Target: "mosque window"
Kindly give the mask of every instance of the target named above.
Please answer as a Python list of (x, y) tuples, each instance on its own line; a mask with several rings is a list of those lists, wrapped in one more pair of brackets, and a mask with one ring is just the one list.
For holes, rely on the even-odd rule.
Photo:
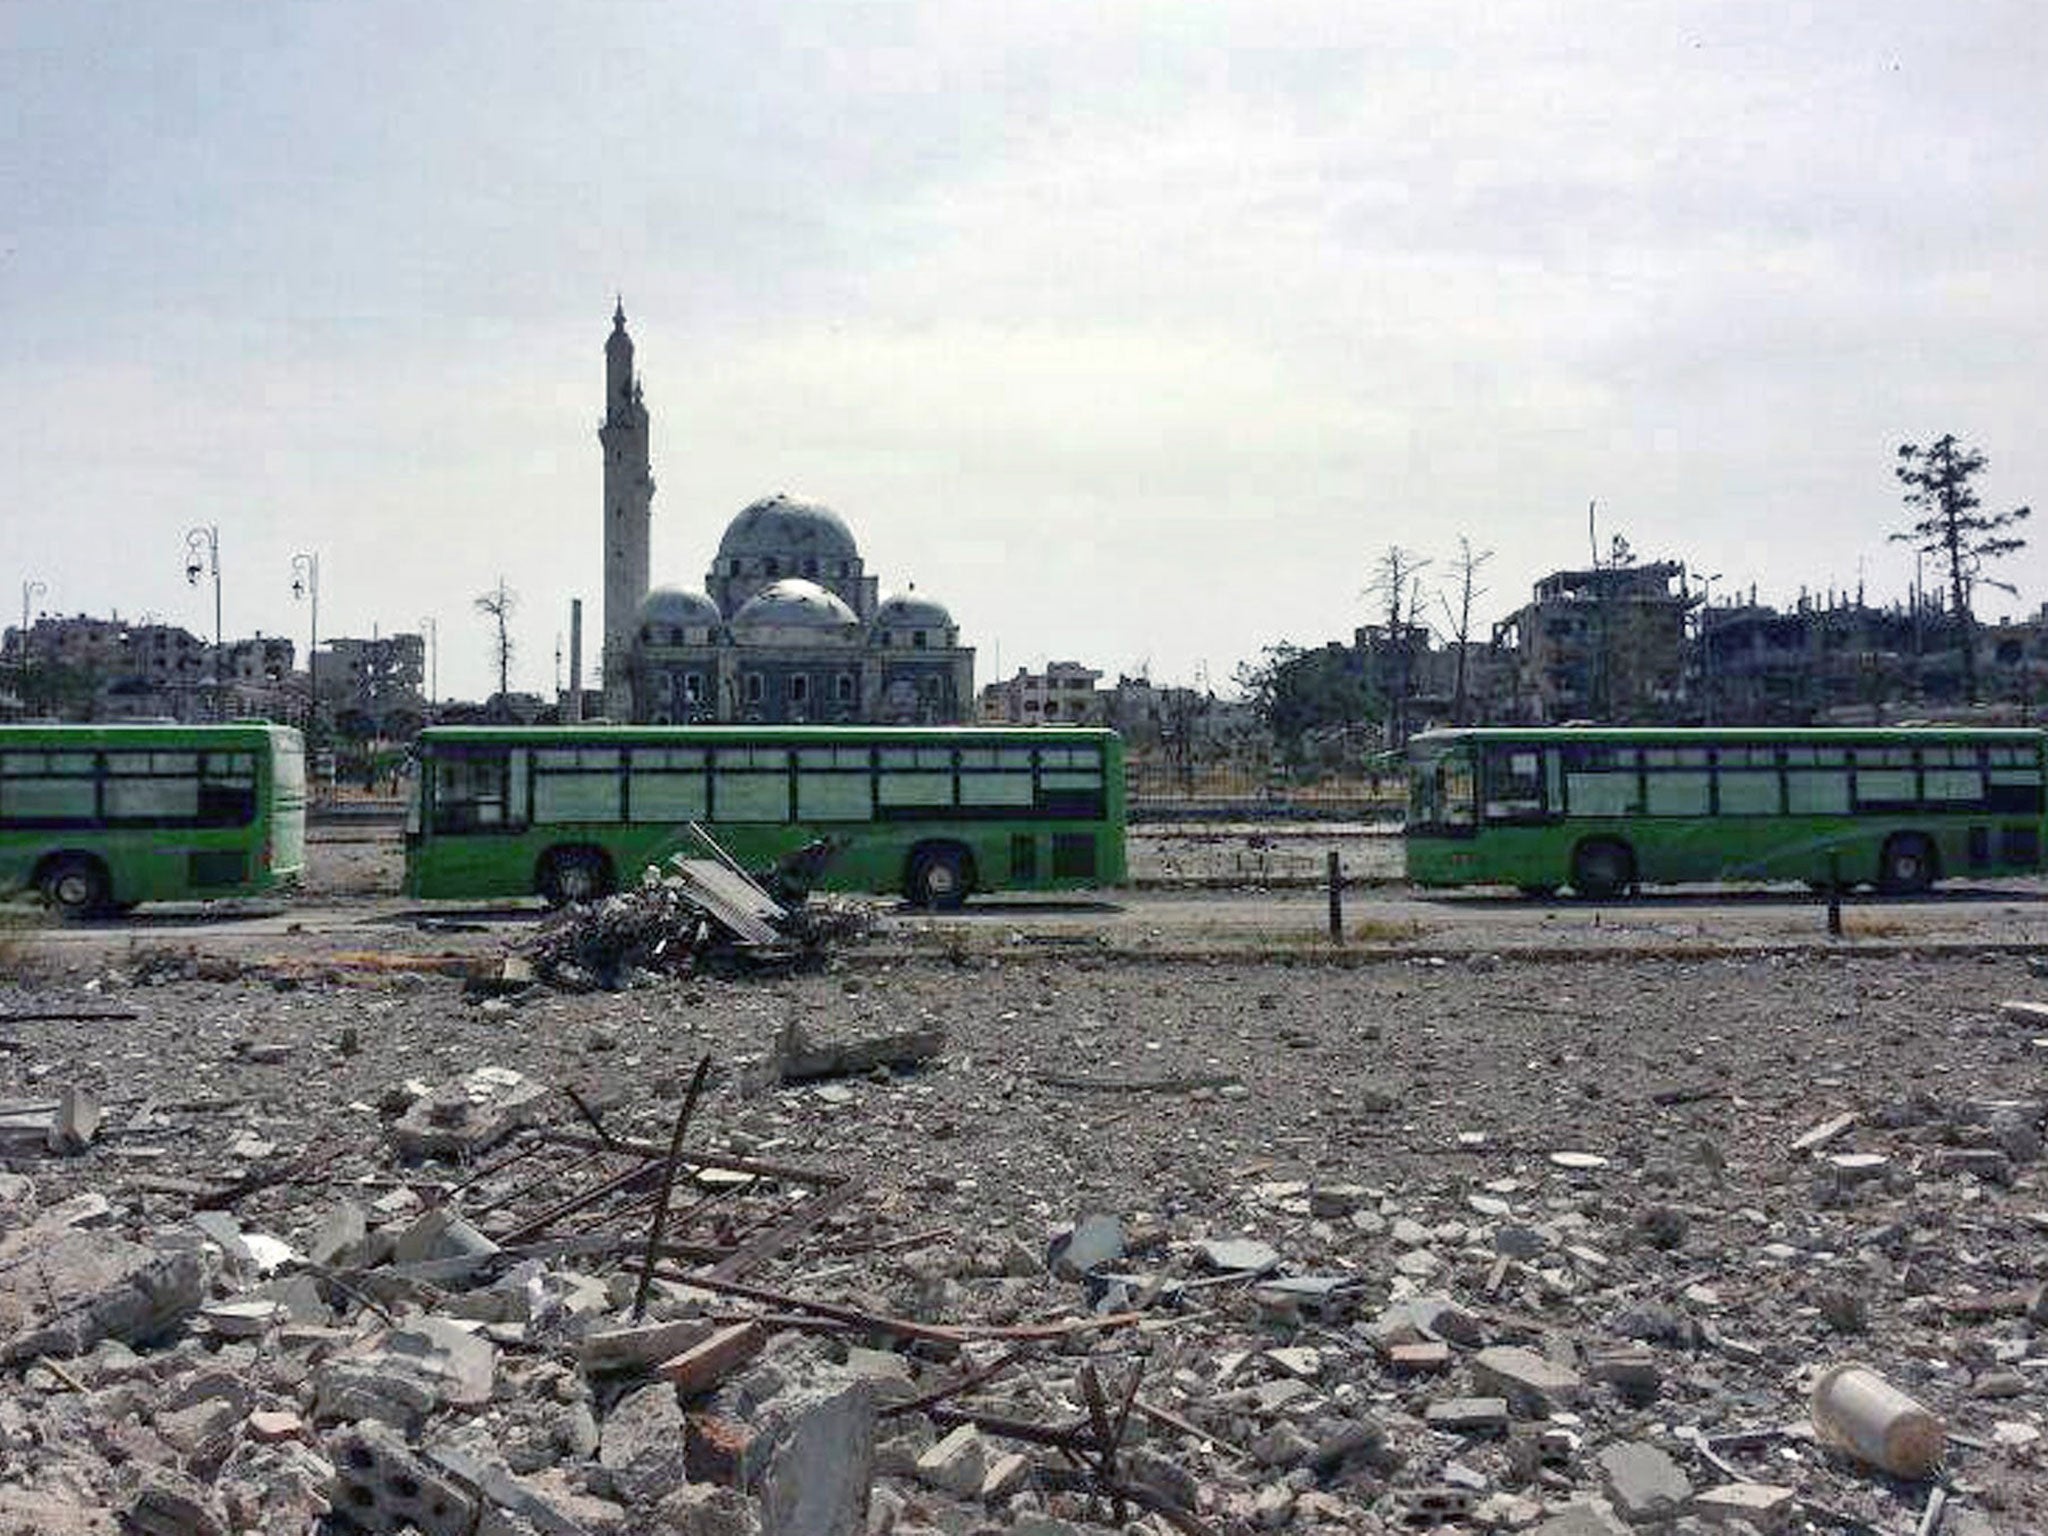
[(819, 567), (816, 558), (806, 558), (802, 564), (802, 574), (808, 578), (815, 578), (818, 574)]
[(737, 577), (741, 574), (741, 560), (734, 558), (729, 561), (728, 576)]
[(807, 675), (798, 674), (788, 677), (787, 684), (789, 701), (793, 703), (807, 703), (809, 691), (808, 687), (809, 679)]
[(774, 557), (769, 557), (764, 562), (764, 574), (771, 579), (779, 576), (779, 560)]
[(765, 680), (762, 674), (751, 672), (745, 675), (744, 684), (746, 702), (752, 704), (762, 702), (765, 696)]
[(913, 648), (923, 649), (927, 647), (927, 632), (921, 629), (913, 632), (912, 639)]
[(853, 701), (855, 694), (855, 680), (853, 674), (842, 672), (837, 675), (835, 682), (836, 698), (838, 702), (845, 703)]
[(683, 695), (686, 701), (692, 704), (701, 703), (703, 694), (703, 677), (701, 673), (691, 672), (683, 675), (682, 682)]

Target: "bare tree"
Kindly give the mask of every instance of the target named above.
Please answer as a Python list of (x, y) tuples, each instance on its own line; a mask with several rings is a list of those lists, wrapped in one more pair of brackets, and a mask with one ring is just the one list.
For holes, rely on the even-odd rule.
[(1388, 746), (1399, 747), (1405, 743), (1408, 732), (1407, 707), (1413, 692), (1414, 659), (1411, 646), (1424, 594), (1419, 573), (1432, 563), (1398, 546), (1390, 544), (1375, 564), (1373, 577), (1364, 591), (1384, 603), (1386, 615), (1386, 647), (1395, 667), (1387, 706)]
[(508, 588), (501, 575), (495, 588), (477, 597), (474, 603), (476, 610), (494, 620), (496, 632), (493, 647), (498, 676), (498, 704), (501, 709), (509, 711), (509, 665), (515, 647), (508, 630), (508, 621), (518, 602), (517, 594)]
[(1891, 541), (1911, 543), (1923, 554), (1937, 556), (1946, 562), (1955, 621), (1960, 629), (1965, 696), (1973, 704), (1977, 698), (1974, 617), (1971, 602), (1972, 587), (1980, 581), (2012, 594), (2013, 585), (1981, 575), (1984, 562), (2015, 553), (2028, 541), (2007, 531), (2032, 514), (2028, 505), (1993, 514), (1979, 512), (1980, 501), (1972, 483), (1988, 463), (1981, 450), (1963, 446), (1949, 433), (1923, 448), (1911, 442), (1898, 447), (1894, 475), (1905, 488), (1904, 503), (1922, 515), (1909, 529), (1891, 534)]
[(1470, 636), (1472, 606), (1475, 599), (1486, 594), (1487, 589), (1474, 585), (1478, 569), (1493, 557), (1492, 549), (1474, 554), (1469, 537), (1459, 536), (1459, 552), (1455, 566), (1459, 599), (1454, 611), (1448, 597), (1440, 594), (1439, 601), (1450, 624), (1456, 648), (1453, 718), (1456, 725), (1467, 724), (1468, 698), (1467, 650)]

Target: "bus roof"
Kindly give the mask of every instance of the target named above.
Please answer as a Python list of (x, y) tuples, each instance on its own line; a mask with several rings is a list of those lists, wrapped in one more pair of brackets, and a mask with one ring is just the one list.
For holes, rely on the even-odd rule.
[(270, 722), (242, 721), (200, 724), (121, 722), (73, 724), (55, 723), (0, 723), (0, 743), (18, 746), (40, 745), (73, 746), (82, 744), (247, 745), (284, 738), (296, 741), (301, 737), (296, 728)]
[(1061, 726), (945, 726), (728, 724), (675, 726), (590, 724), (562, 726), (480, 725), (445, 725), (425, 727), (418, 736), (422, 744), (507, 741), (537, 744), (666, 742), (687, 739), (716, 743), (782, 742), (791, 744), (830, 745), (856, 736), (875, 740), (938, 741), (955, 744), (971, 744), (996, 740), (1050, 742), (1066, 739), (1098, 741), (1119, 739), (1115, 731), (1099, 727)]
[(2040, 742), (2046, 733), (2037, 728), (1973, 726), (1934, 723), (1861, 727), (1644, 727), (1574, 726), (1488, 727), (1432, 729), (1410, 737), (1410, 747), (1442, 747), (1466, 740), (1479, 743), (1592, 741), (1631, 744), (1710, 744), (1721, 741), (1777, 743), (1883, 741), (1906, 743), (1944, 738), (2013, 743)]

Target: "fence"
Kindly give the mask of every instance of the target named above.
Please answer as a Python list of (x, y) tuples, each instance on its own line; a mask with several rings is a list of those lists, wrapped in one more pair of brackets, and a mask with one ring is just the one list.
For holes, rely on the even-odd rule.
[(1126, 761), (1126, 795), (1128, 816), (1133, 821), (1211, 818), (1359, 820), (1372, 821), (1398, 818), (1405, 804), (1405, 783), (1397, 774), (1330, 774), (1297, 783), (1286, 775), (1235, 764), (1212, 764), (1187, 767), (1168, 763)]

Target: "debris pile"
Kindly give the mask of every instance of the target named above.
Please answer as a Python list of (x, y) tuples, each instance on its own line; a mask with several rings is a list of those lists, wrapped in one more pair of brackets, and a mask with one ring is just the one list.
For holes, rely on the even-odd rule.
[[(1988, 1536), (2040, 1528), (2048, 1322), (2040, 1260), (2043, 1103), (2008, 1086), (2034, 1046), (1962, 966), (1940, 975), (1943, 1023), (1904, 1040), (1931, 989), (1854, 984), (1853, 1016), (1814, 1011), (1825, 977), (1667, 965), (1619, 974), (1628, 1010), (1688, 1021), (1651, 1042), (1600, 1029), (1545, 969), (1162, 975), (1094, 963), (721, 983), (697, 977), (629, 998), (548, 993), (517, 1033), (453, 1004), (454, 982), (409, 974), (343, 989), (269, 992), (252, 980), (173, 995), (181, 1016), (100, 1024), (64, 1058), (27, 1024), (1, 1065), (10, 1095), (46, 1068), (0, 1182), (0, 1531), (568, 1533), (703, 1536), (1045, 1536), (1530, 1531), (1542, 1536), (1739, 1536), (1828, 1530)], [(202, 1101), (164, 1081), (142, 1102), (89, 1072), (161, 1041), (166, 1056), (201, 1047), (233, 1092)], [(1744, 1002), (1744, 1047), (1699, 1029), (1698, 1000), (1719, 990)], [(1919, 1053), (1911, 1071), (1859, 1054), (1864, 1036)], [(366, 1054), (422, 1073), (378, 1093)], [(1774, 1089), (1743, 1064), (1768, 1043), (1787, 1079)], [(323, 1057), (316, 1034), (343, 1021), (363, 1039)], [(52, 1135), (70, 1086), (72, 1141)]]
[(833, 949), (865, 938), (873, 929), (873, 905), (839, 897), (811, 898), (783, 877), (777, 882), (790, 900), (788, 905), (727, 861), (674, 857), (668, 875), (649, 867), (638, 887), (588, 903), (572, 904), (551, 915), (522, 953), (542, 981), (571, 990), (619, 990), (644, 977), (687, 977), (702, 970), (771, 969), (780, 971), (819, 965)]

